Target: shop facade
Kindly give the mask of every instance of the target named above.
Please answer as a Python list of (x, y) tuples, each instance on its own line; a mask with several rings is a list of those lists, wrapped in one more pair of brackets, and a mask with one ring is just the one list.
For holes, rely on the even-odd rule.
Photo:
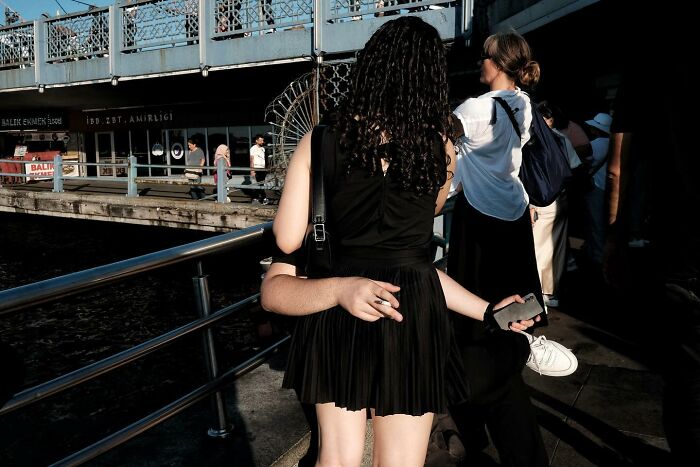
[[(0, 159), (26, 162), (3, 162), (0, 172), (9, 173), (26, 174), (27, 177), (11, 177), (10, 183), (20, 183), (37, 179), (53, 176), (53, 160), (56, 155), (61, 155), (65, 162), (81, 160), (81, 136), (79, 132), (71, 130), (68, 113), (60, 111), (47, 111), (39, 110), (18, 112), (6, 111), (0, 113)], [(64, 176), (78, 176), (78, 166), (69, 163), (64, 166)]]
[(99, 163), (99, 166), (88, 166), (88, 176), (125, 176), (124, 167), (112, 167), (103, 164), (123, 164), (131, 154), (136, 157), (137, 164), (149, 166), (138, 168), (138, 176), (165, 176), (181, 174), (184, 166), (188, 138), (194, 138), (207, 156), (205, 165), (214, 165), (214, 155), (217, 147), (223, 143), (231, 149), (232, 166), (246, 168), (249, 164), (249, 150), (256, 134), (263, 134), (268, 144), (272, 144), (271, 125), (259, 124), (234, 124), (241, 120), (240, 116), (232, 114), (213, 114), (201, 110), (201, 106), (173, 105), (172, 106), (98, 110), (81, 112), (76, 126), (84, 136), (85, 161)]

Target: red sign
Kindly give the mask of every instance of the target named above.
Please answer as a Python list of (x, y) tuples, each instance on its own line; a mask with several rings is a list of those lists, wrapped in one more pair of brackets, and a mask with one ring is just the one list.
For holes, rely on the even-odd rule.
[(25, 174), (32, 176), (27, 179), (29, 180), (35, 180), (41, 178), (54, 177), (53, 161), (55, 156), (60, 155), (60, 151), (54, 150), (53, 151), (31, 152), (27, 152), (24, 156), (24, 160), (28, 161), (25, 165)]

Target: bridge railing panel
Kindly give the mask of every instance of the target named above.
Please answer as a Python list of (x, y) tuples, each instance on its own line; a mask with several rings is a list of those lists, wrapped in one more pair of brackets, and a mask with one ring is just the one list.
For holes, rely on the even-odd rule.
[(149, 50), (167, 47), (191, 45), (197, 42), (199, 35), (199, 5), (197, 0), (148, 0), (119, 5), (119, 9), (122, 19), (122, 38), (120, 46), (123, 52), (129, 52), (141, 50)]
[(446, 2), (443, 0), (330, 0), (330, 10), (328, 18), (329, 22), (340, 22), (360, 20), (366, 17), (379, 17), (395, 15), (405, 12), (416, 12), (425, 10), (451, 7), (455, 6), (457, 2)]
[(34, 26), (32, 22), (29, 22), (0, 28), (0, 69), (17, 68), (29, 66), (33, 65), (35, 59), (34, 40)]
[(313, 0), (216, 0), (214, 11), (214, 27), (213, 39), (234, 38), (275, 32), (278, 28), (311, 27), (313, 16)]
[(82, 13), (46, 20), (47, 54), (47, 62), (54, 62), (101, 57), (108, 53), (110, 48), (109, 39), (109, 8), (93, 9), (86, 13)]

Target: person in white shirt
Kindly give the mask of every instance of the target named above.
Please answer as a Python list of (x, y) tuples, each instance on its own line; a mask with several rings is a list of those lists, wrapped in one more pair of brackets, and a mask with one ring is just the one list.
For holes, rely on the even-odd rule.
[(265, 143), (263, 135), (259, 134), (254, 137), (255, 144), (250, 148), (250, 163), (251, 171), (250, 170), (251, 182), (254, 178), (260, 188), (256, 190), (256, 194), (254, 200), (263, 204), (268, 204), (268, 200), (265, 196), (265, 190), (264, 190), (261, 182), (265, 181), (266, 174), (266, 170), (255, 170), (258, 169), (265, 169), (266, 165)]

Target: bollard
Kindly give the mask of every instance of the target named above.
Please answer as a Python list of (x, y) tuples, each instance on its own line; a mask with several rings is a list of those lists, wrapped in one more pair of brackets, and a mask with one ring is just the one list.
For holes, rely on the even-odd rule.
[(127, 186), (127, 197), (138, 197), (137, 186), (136, 182), (137, 172), (136, 161), (136, 157), (132, 155), (128, 159), (127, 173), (128, 177)]
[(59, 155), (54, 156), (53, 169), (53, 193), (59, 193), (63, 192), (63, 172), (62, 157)]
[(226, 162), (223, 157), (218, 159), (216, 164), (217, 178), (216, 191), (217, 189), (217, 203), (225, 203), (227, 196), (227, 191), (226, 184), (228, 180), (226, 176)]
[[(233, 431), (233, 426), (228, 423), (224, 397), (222, 391), (217, 391), (213, 396), (212, 405), (217, 421), (217, 426), (208, 429), (208, 435), (212, 437), (225, 438)], [(194, 292), (198, 311), (201, 317), (206, 317), (210, 315), (210, 296), (208, 286), (208, 276), (203, 274), (203, 270), (201, 261), (197, 261), (197, 275), (193, 279)], [(203, 338), (205, 360), (210, 381), (218, 377), (219, 372), (214, 339), (212, 329), (208, 328), (204, 331)]]

